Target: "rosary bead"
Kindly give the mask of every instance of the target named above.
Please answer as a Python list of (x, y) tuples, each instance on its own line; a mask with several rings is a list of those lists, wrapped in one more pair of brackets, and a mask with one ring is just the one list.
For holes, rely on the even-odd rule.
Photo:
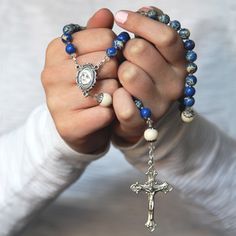
[(180, 30), (181, 26), (180, 22), (176, 20), (170, 22), (170, 27), (177, 31)]
[(197, 57), (197, 54), (193, 51), (189, 50), (191, 51), (187, 51), (186, 56), (186, 60), (190, 62), (192, 62), (196, 61)]
[(73, 34), (75, 32), (76, 28), (77, 27), (73, 24), (67, 24), (69, 25), (65, 25), (63, 28), (63, 33), (66, 34)]
[(186, 68), (188, 73), (193, 74), (197, 71), (198, 68), (196, 64), (192, 62), (190, 62), (187, 66)]
[(156, 10), (152, 9), (153, 10), (149, 10), (147, 13), (147, 16), (152, 19), (155, 20), (159, 19), (158, 18), (158, 12)]
[(147, 119), (151, 117), (151, 110), (148, 108), (144, 108), (146, 107), (142, 108), (140, 111), (140, 114), (143, 119)]
[(96, 96), (96, 99), (99, 104), (104, 107), (109, 107), (112, 103), (112, 96), (110, 94), (106, 93), (100, 93), (100, 94)]
[(182, 39), (188, 39), (190, 35), (190, 31), (188, 29), (182, 28), (184, 29), (180, 29), (179, 34)]
[(66, 45), (66, 51), (68, 54), (72, 54), (76, 52), (76, 50), (75, 46), (71, 43), (70, 43)]
[(196, 91), (194, 87), (187, 86), (186, 88), (185, 86), (185, 91), (184, 92), (185, 96), (190, 97), (194, 96), (194, 95)]
[(75, 24), (74, 26), (75, 30), (74, 33), (82, 30), (86, 29), (86, 27), (83, 27), (78, 24)]
[(117, 39), (113, 41), (112, 47), (117, 48), (115, 49), (121, 50), (124, 46), (124, 42), (120, 40)]
[(149, 129), (146, 129), (144, 133), (144, 137), (146, 141), (151, 142), (156, 141), (158, 136), (158, 131), (156, 129), (152, 128), (147, 128)]
[(187, 50), (193, 50), (195, 47), (195, 42), (192, 40), (189, 39), (185, 41), (184, 44), (184, 48)]
[(188, 109), (186, 110), (185, 110), (181, 113), (181, 117), (182, 121), (186, 123), (191, 123), (189, 122), (193, 121), (194, 117), (194, 111), (191, 109), (192, 110)]
[(123, 32), (121, 33), (117, 36), (117, 40), (119, 40), (125, 43), (128, 42), (128, 41), (130, 38), (129, 34), (127, 32)]
[(197, 82), (197, 80), (196, 76), (192, 75), (188, 75), (186, 78), (186, 84), (190, 86), (194, 86)]
[(138, 99), (135, 98), (133, 99), (136, 106), (139, 110), (143, 109), (143, 106), (142, 102)]
[(170, 22), (170, 18), (167, 14), (163, 14), (163, 15), (158, 16), (158, 20), (162, 23), (167, 24)]
[(63, 42), (63, 43), (68, 44), (66, 43), (72, 42), (72, 35), (67, 33), (66, 33), (62, 35), (61, 38)]
[(196, 100), (192, 97), (185, 97), (184, 100), (184, 106), (188, 107), (192, 107), (194, 105), (195, 101)]
[(106, 51), (107, 56), (110, 57), (115, 57), (116, 56), (118, 52), (116, 48), (114, 47), (110, 47), (112, 48), (108, 48)]

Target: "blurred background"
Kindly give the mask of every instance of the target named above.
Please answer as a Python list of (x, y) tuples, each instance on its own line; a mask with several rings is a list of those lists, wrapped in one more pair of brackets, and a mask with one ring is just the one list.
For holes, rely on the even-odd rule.
[[(236, 135), (236, 129), (232, 129), (233, 121), (228, 118), (232, 116), (232, 108), (230, 104), (220, 99), (231, 94), (230, 99), (236, 100), (234, 89), (225, 79), (235, 74), (234, 64), (227, 61), (234, 59), (236, 49), (232, 42), (231, 37), (236, 34), (233, 24), (236, 19), (235, 13), (236, 3), (228, 0), (223, 1), (217, 0), (165, 0), (151, 1), (137, 0), (133, 1), (121, 0), (117, 1), (75, 0), (1, 0), (0, 13), (3, 19), (0, 23), (1, 29), (0, 59), (1, 63), (0, 67), (2, 75), (7, 75), (5, 88), (0, 88), (0, 92), (7, 91), (10, 95), (14, 90), (14, 81), (24, 78), (24, 82), (19, 89), (22, 93), (19, 99), (9, 98), (9, 112), (14, 108), (19, 117), (4, 117), (3, 113), (0, 118), (11, 120), (7, 125), (0, 125), (1, 132), (6, 132), (24, 122), (34, 107), (42, 103), (45, 99), (40, 80), (40, 76), (44, 63), (44, 56), (47, 45), (53, 38), (60, 36), (64, 25), (70, 23), (77, 23), (85, 25), (90, 16), (97, 10), (104, 7), (111, 9), (114, 13), (122, 9), (136, 10), (143, 6), (155, 6), (161, 9), (170, 16), (172, 20), (176, 19), (180, 21), (184, 27), (189, 28), (191, 32), (191, 37), (196, 43), (196, 51), (199, 59), (196, 63), (200, 66), (197, 74), (199, 78), (196, 108), (200, 113), (218, 125), (232, 136)], [(91, 164), (80, 179), (57, 199), (54, 203), (41, 213), (39, 217), (30, 225), (22, 235), (27, 236), (76, 236), (80, 235), (87, 236), (105, 236), (109, 235), (118, 236), (145, 236), (150, 234), (144, 227), (147, 215), (146, 194), (135, 195), (128, 187), (137, 180), (144, 180), (144, 175), (128, 164), (119, 152), (112, 147), (109, 153), (103, 158)], [(160, 228), (152, 235), (179, 236), (194, 236), (201, 235), (212, 236), (225, 235), (221, 232), (212, 229), (201, 219), (202, 211), (189, 203), (176, 190), (166, 195), (159, 194), (157, 205), (157, 221)], [(28, 99), (34, 100), (34, 106), (27, 104)], [(123, 30), (115, 26), (114, 30), (118, 33)], [(22, 95), (27, 90), (27, 96)]]

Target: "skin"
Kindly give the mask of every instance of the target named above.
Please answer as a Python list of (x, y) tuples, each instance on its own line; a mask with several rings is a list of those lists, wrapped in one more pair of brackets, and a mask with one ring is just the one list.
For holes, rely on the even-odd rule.
[[(94, 94), (102, 92), (107, 92), (113, 95), (113, 107), (100, 107), (91, 97), (85, 98), (76, 85), (75, 80), (76, 69), (73, 62), (65, 52), (65, 47), (59, 38), (52, 41), (47, 48), (45, 66), (42, 73), (41, 79), (45, 91), (47, 103), (50, 112), (60, 135), (69, 146), (78, 152), (91, 154), (103, 152), (108, 143), (112, 134), (122, 142), (128, 144), (132, 144), (136, 142), (142, 137), (145, 126), (145, 122), (141, 119), (139, 113), (132, 100), (132, 95), (142, 100), (145, 106), (151, 108), (153, 115), (153, 120), (156, 121), (162, 117), (168, 110), (173, 103), (183, 94), (184, 78), (186, 74), (183, 44), (176, 32), (165, 25), (149, 19), (134, 12), (126, 11), (128, 14), (128, 20), (123, 24), (116, 21), (119, 26), (128, 31), (142, 37), (144, 39), (132, 39), (126, 45), (123, 52), (126, 61), (119, 65), (117, 59), (113, 59), (104, 65), (99, 72), (99, 78), (95, 86), (92, 91)], [(80, 64), (91, 63), (96, 64), (102, 60), (105, 54), (105, 50), (110, 47), (115, 36), (112, 30), (114, 19), (112, 13), (107, 9), (101, 9), (88, 21), (86, 30), (77, 33), (73, 35), (73, 44), (77, 47), (79, 52), (78, 61)]]

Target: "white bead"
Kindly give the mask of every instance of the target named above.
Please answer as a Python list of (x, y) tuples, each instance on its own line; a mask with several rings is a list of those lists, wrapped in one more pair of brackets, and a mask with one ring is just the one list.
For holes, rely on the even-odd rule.
[(152, 128), (149, 128), (145, 130), (144, 135), (145, 140), (150, 142), (153, 141), (157, 140), (158, 135), (158, 131), (156, 129)]
[(107, 93), (103, 93), (103, 95), (102, 99), (100, 103), (101, 106), (105, 107), (109, 107), (112, 103), (112, 96), (111, 95)]
[(194, 116), (188, 116), (190, 115), (186, 116), (188, 115), (184, 112), (181, 113), (181, 118), (183, 122), (188, 123), (192, 122), (194, 118)]

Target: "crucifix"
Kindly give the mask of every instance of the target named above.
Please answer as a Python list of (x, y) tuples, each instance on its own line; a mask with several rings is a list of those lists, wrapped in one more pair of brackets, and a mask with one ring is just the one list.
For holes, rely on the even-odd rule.
[(172, 190), (172, 186), (170, 186), (167, 182), (161, 183), (160, 182), (156, 180), (157, 172), (154, 167), (153, 158), (153, 148), (151, 145), (149, 155), (150, 158), (148, 163), (149, 167), (148, 171), (144, 174), (148, 177), (147, 181), (143, 184), (141, 184), (137, 182), (134, 184), (130, 185), (131, 190), (137, 194), (141, 191), (143, 191), (147, 194), (148, 198), (148, 218), (145, 224), (149, 231), (153, 232), (155, 229), (157, 225), (154, 219), (154, 211), (155, 201), (154, 197), (157, 192), (164, 192), (165, 194)]

